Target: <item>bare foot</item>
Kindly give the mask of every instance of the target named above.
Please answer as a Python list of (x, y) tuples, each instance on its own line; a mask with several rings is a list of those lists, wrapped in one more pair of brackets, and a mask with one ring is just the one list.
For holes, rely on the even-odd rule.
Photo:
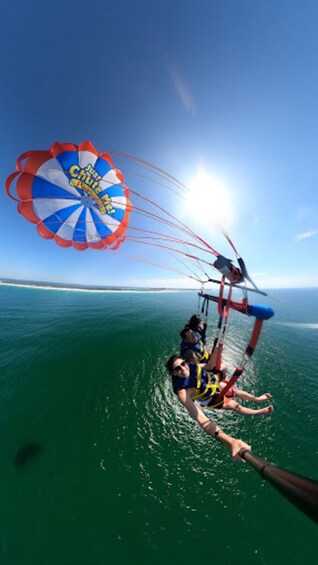
[(269, 393), (266, 393), (256, 398), (256, 401), (259, 402), (265, 401), (271, 399), (272, 397), (273, 396)]
[(270, 406), (264, 407), (264, 408), (259, 410), (258, 413), (261, 414), (271, 414), (273, 411), (273, 405), (268, 405)]

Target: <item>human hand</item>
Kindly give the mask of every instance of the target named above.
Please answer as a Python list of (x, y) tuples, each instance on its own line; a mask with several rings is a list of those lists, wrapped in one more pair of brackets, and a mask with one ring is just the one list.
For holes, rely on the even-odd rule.
[(238, 439), (234, 439), (231, 443), (230, 450), (231, 448), (231, 454), (232, 458), (236, 460), (240, 460), (241, 462), (245, 462), (244, 459), (239, 455), (245, 450), (251, 450), (251, 446), (244, 442), (244, 441)]

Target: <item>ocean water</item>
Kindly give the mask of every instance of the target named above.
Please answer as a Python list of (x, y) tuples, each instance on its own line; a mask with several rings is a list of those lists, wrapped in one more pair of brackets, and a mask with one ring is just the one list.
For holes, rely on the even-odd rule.
[[(212, 440), (194, 423), (174, 397), (164, 366), (165, 359), (178, 350), (180, 329), (197, 308), (197, 292), (137, 293), (93, 293), (0, 286), (0, 392), (1, 450), (0, 564), (5, 565), (57, 565), (148, 564), (220, 562), (226, 564), (317, 564), (318, 527), (296, 509), (267, 483), (247, 464), (232, 461), (225, 447)], [(228, 432), (251, 443), (253, 452), (289, 470), (318, 479), (318, 375), (317, 371), (318, 289), (272, 290), (273, 298), (252, 297), (252, 302), (268, 304), (274, 308), (276, 317), (266, 322), (254, 356), (241, 379), (240, 386), (254, 393), (272, 392), (275, 413), (266, 417), (241, 417), (235, 413), (218, 411), (210, 415)], [(252, 320), (233, 311), (230, 318), (223, 358), (231, 368), (237, 365), (247, 343)], [(210, 307), (208, 339), (212, 343), (216, 322), (216, 312)]]

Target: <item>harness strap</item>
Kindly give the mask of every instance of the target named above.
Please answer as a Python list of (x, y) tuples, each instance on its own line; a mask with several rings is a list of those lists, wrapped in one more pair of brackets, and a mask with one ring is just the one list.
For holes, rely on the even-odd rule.
[(222, 355), (224, 343), (224, 338), (228, 320), (229, 312), (231, 306), (232, 284), (229, 285), (228, 295), (226, 300), (223, 298), (225, 279), (224, 275), (222, 278), (218, 300), (218, 311), (219, 315), (218, 332), (213, 345), (213, 352), (217, 345), (219, 345), (217, 355), (215, 366), (216, 370), (220, 370), (222, 362)]
[(232, 387), (243, 372), (247, 363), (251, 357), (255, 349), (263, 324), (263, 320), (256, 318), (255, 321), (251, 337), (248, 345), (243, 356), (243, 359), (245, 356), (245, 362), (243, 362), (241, 367), (237, 367), (234, 372), (231, 378), (227, 384), (220, 392), (216, 400), (216, 403), (225, 395), (228, 390)]
[(201, 356), (202, 361), (207, 361), (209, 356), (209, 354), (206, 350), (205, 346), (202, 340), (200, 340), (199, 343), (200, 348), (200, 352), (202, 356), (202, 358)]
[(220, 392), (216, 400), (216, 404), (218, 401), (222, 399), (227, 392), (235, 383), (239, 377), (240, 377), (244, 370), (244, 367), (240, 367), (236, 368), (231, 378), (226, 385)]
[(246, 349), (245, 354), (250, 358), (252, 355), (257, 344), (264, 320), (257, 318), (256, 318), (253, 329), (250, 341)]
[(193, 400), (203, 400), (205, 396), (209, 393), (209, 397), (211, 397), (215, 395), (219, 387), (219, 380), (217, 376), (215, 376), (215, 380), (213, 384), (212, 381), (211, 376), (208, 372), (208, 381), (206, 384), (205, 390), (202, 392), (200, 392), (201, 385), (201, 381), (202, 367), (198, 366), (197, 375), (197, 381), (196, 390), (193, 397)]
[(198, 366), (197, 373), (197, 381), (196, 388), (199, 389), (201, 385), (201, 381), (202, 367)]
[(218, 312), (219, 316), (224, 316), (224, 309), (222, 308), (223, 302), (223, 297), (225, 280), (225, 276), (223, 275), (221, 280), (219, 293), (218, 302)]
[(217, 401), (213, 402), (213, 405), (208, 406), (210, 405), (205, 406), (205, 409), (210, 410), (216, 409), (223, 406), (224, 402), (224, 398), (222, 397), (220, 401), (216, 402)]
[(199, 292), (199, 298), (198, 313), (200, 310), (200, 299), (203, 297), (201, 309), (201, 315), (202, 313), (206, 321), (208, 317), (209, 305), (209, 300), (205, 294), (204, 293), (204, 288), (202, 292), (202, 289), (200, 294)]

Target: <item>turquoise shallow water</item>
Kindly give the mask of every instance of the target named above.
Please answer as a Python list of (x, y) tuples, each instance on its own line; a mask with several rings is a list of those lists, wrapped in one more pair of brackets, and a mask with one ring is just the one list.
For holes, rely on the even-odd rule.
[[(197, 307), (197, 293), (89, 293), (1, 286), (0, 291), (1, 325), (0, 345), (1, 493), (1, 565), (73, 565), (128, 564), (197, 563), (208, 560), (244, 564), (316, 563), (317, 527), (261, 479), (250, 466), (231, 461), (224, 447), (212, 441), (194, 424), (174, 398), (163, 362), (179, 345), (178, 331)], [(318, 289), (273, 291), (275, 300), (251, 300), (272, 305), (276, 317), (265, 323), (263, 334), (253, 358), (241, 381), (242, 388), (259, 393), (269, 391), (273, 394), (275, 410), (272, 416), (243, 418), (231, 413), (217, 412), (212, 415), (226, 431), (250, 442), (255, 453), (298, 473), (318, 478), (318, 378), (317, 371)], [(232, 366), (238, 362), (251, 328), (251, 320), (233, 312), (229, 325), (224, 359)], [(35, 455), (19, 467), (14, 461), (17, 453), (25, 444), (35, 444)], [(212, 341), (216, 317), (211, 308), (209, 337)]]

